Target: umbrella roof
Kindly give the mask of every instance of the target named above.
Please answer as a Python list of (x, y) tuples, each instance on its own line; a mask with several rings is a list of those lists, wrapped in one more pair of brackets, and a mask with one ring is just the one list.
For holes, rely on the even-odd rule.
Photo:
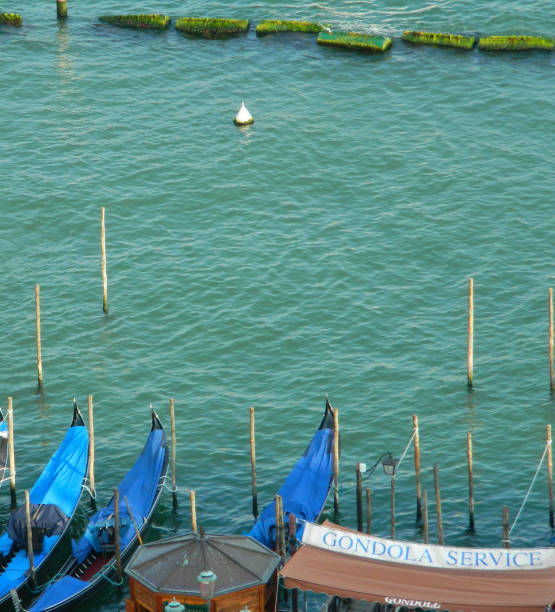
[(210, 570), (216, 574), (215, 597), (224, 594), (267, 583), (280, 561), (279, 556), (249, 536), (214, 534), (201, 535), (192, 532), (143, 545), (134, 554), (125, 569), (126, 573), (153, 591), (200, 596), (198, 576), (202, 570)]

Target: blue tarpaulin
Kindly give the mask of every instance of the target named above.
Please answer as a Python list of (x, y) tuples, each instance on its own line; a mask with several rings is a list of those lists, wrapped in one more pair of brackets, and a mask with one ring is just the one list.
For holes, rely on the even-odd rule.
[[(30, 502), (35, 505), (50, 504), (55, 505), (67, 518), (67, 523), (71, 519), (79, 501), (88, 464), (89, 436), (75, 405), (74, 420), (59, 448), (51, 458), (30, 492)], [(0, 602), (9, 597), (9, 591), (23, 585), (28, 578), (29, 562), (26, 549), (16, 551), (6, 568), (0, 575)], [(63, 534), (59, 533), (44, 537), (42, 549), (34, 553), (34, 565), (37, 570)], [(13, 542), (8, 533), (4, 532), (0, 539), (0, 553), (5, 556), (9, 555)]]
[[(68, 574), (50, 584), (39, 598), (29, 607), (29, 612), (41, 612), (45, 610), (54, 610), (63, 605), (67, 607), (69, 599), (74, 607), (78, 599), (94, 588), (100, 579), (99, 572), (109, 573), (107, 564), (112, 563), (114, 558), (113, 533), (115, 514), (114, 496), (108, 504), (91, 517), (84, 535), (78, 542), (72, 539), (72, 554), (76, 564), (69, 565)], [(134, 539), (136, 534), (125, 500), (129, 505), (133, 519), (140, 530), (153, 508), (159, 485), (167, 470), (167, 446), (165, 433), (155, 414), (153, 412), (153, 428), (138, 459), (118, 485), (119, 499), (120, 547), (122, 554)], [(94, 549), (105, 561), (104, 567), (86, 581), (70, 576), (70, 572), (81, 564)]]
[[(326, 398), (326, 410), (320, 426), (302, 457), (298, 461), (277, 493), (282, 499), (284, 515), (293, 514), (296, 518), (312, 522), (318, 517), (326, 501), (333, 474), (333, 446), (334, 442), (333, 411)], [(275, 501), (271, 501), (263, 510), (249, 534), (257, 540), (270, 548), (275, 548)], [(297, 536), (300, 537), (302, 530), (302, 524), (297, 530)]]

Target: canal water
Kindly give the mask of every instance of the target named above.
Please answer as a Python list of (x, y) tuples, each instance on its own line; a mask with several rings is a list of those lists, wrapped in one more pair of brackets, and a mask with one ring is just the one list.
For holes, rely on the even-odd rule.
[[(405, 45), (400, 38), (405, 29), (476, 34), (554, 34), (552, 2), (338, 0), (334, 2), (175, 2), (124, 4), (101, 0), (95, 3), (68, 3), (69, 19), (58, 23), (53, 2), (2, 6), (23, 16), (23, 28), (0, 27), (0, 100), (2, 105), (0, 227), (0, 406), (13, 396), (19, 500), (33, 483), (70, 423), (74, 394), (86, 414), (87, 394), (94, 394), (98, 504), (108, 498), (141, 449), (149, 429), (151, 403), (169, 430), (169, 398), (176, 402), (179, 505), (174, 513), (169, 490), (163, 495), (148, 538), (155, 539), (190, 529), (189, 489), (196, 491), (198, 521), (208, 531), (247, 532), (252, 523), (250, 491), (249, 406), (255, 406), (259, 504), (269, 501), (317, 428), (327, 396), (338, 410), (342, 437), (340, 522), (355, 527), (355, 462), (373, 464), (384, 451), (400, 457), (412, 434), (412, 415), (419, 417), (423, 484), (430, 500), (431, 540), (436, 540), (432, 466), (438, 463), (447, 544), (500, 546), (502, 506), (507, 505), (513, 521), (544, 451), (546, 425), (555, 421), (548, 369), (548, 288), (555, 284), (553, 250), (555, 53), (496, 54)], [(99, 15), (156, 11), (172, 16), (219, 16), (251, 19), (247, 35), (217, 41), (186, 38), (171, 27), (165, 32), (130, 31), (99, 23)], [(254, 25), (265, 18), (308, 19), (339, 29), (389, 35), (394, 45), (385, 55), (368, 55), (317, 46), (314, 35), (255, 36)], [(545, 462), (510, 539), (515, 547), (551, 544)], [(423, 537), (416, 525), (413, 453), (410, 448), (396, 478), (397, 538), (419, 540)], [(377, 535), (389, 535), (389, 479), (377, 469), (363, 484), (372, 488), (372, 529)], [(467, 283), (475, 279), (475, 386), (470, 393), (466, 383)], [(103, 315), (99, 237), (100, 207), (106, 207), (109, 315)], [(467, 431), (473, 436), (477, 533), (468, 534)], [(44, 388), (37, 393), (34, 306), (34, 285), (40, 284)], [(111, 587), (85, 610), (121, 610), (126, 593)], [(243, 100), (256, 122), (246, 130), (231, 121)], [(9, 489), (5, 484), (0, 499), (2, 521), (9, 512)], [(83, 502), (75, 530), (84, 525), (90, 509)]]

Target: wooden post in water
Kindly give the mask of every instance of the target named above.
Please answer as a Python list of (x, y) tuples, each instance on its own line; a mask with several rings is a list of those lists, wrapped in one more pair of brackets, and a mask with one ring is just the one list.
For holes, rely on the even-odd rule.
[(27, 546), (27, 550), (29, 562), (29, 571), (30, 575), (33, 585), (35, 585), (35, 576), (34, 557), (32, 541), (31, 514), (30, 516), (30, 501), (29, 492), (27, 489), (25, 492), (25, 516), (26, 524)]
[(197, 523), (196, 508), (196, 504), (195, 491), (191, 489), (190, 494), (191, 516), (191, 521), (192, 529), (195, 533), (197, 530)]
[(275, 509), (276, 517), (275, 515), (276, 529), (276, 552), (281, 556), (283, 561), (285, 561), (286, 553), (284, 542), (284, 523), (282, 499), (281, 495), (276, 495), (275, 502)]
[(38, 387), (40, 389), (42, 388), (43, 382), (42, 360), (41, 347), (41, 334), (40, 311), (40, 288), (38, 284), (35, 287), (35, 299), (36, 321), (36, 337), (37, 359)]
[(367, 509), (366, 522), (366, 530), (367, 534), (371, 534), (371, 490), (370, 488), (366, 488), (366, 505)]
[(116, 487), (114, 494), (114, 509), (115, 543), (115, 553), (118, 577), (121, 581), (122, 575), (122, 566), (120, 546), (120, 537), (119, 510), (119, 491)]
[(424, 543), (427, 544), (429, 543), (428, 514), (427, 492), (425, 489), (423, 492), (423, 533)]
[(250, 449), (251, 471), (252, 495), (252, 512), (255, 519), (256, 520), (258, 516), (257, 491), (256, 470), (255, 436), (255, 418), (254, 407), (250, 407)]
[(509, 527), (509, 510), (507, 506), (503, 506), (502, 512), (503, 534), (503, 539), (502, 543), (504, 548), (510, 548)]
[(289, 554), (293, 555), (296, 550), (297, 545), (296, 530), (296, 518), (294, 514), (290, 513), (288, 519), (289, 544)]
[(108, 314), (107, 286), (106, 256), (105, 235), (105, 208), (101, 206), (101, 233), (100, 237), (101, 245), (101, 267), (102, 271), (103, 291), (103, 310), (105, 314)]
[(548, 481), (549, 505), (549, 523), (552, 530), (555, 528), (554, 515), (553, 483), (553, 471), (552, 448), (552, 441), (551, 424), (546, 424), (546, 435), (548, 448), (547, 449), (547, 459)]
[(57, 0), (56, 5), (57, 3), (57, 17), (60, 18), (66, 18), (67, 16), (67, 0)]
[(552, 393), (555, 391), (554, 366), (554, 348), (553, 315), (553, 292), (552, 288), (549, 288), (548, 293), (548, 301), (549, 323), (549, 340), (548, 344), (549, 360), (550, 389)]
[(12, 397), (8, 397), (8, 448), (10, 468), (10, 484), (11, 506), (16, 507), (16, 494), (15, 481), (16, 470), (15, 463), (14, 440), (13, 417), (13, 401)]
[(356, 497), (357, 519), (357, 530), (362, 533), (363, 530), (362, 505), (362, 477), (361, 466), (360, 462), (357, 462), (356, 467)]
[(469, 529), (473, 532), (475, 528), (474, 507), (474, 498), (473, 475), (473, 463), (472, 440), (472, 436), (471, 432), (467, 432), (467, 463), (468, 467), (469, 489)]
[(390, 503), (391, 507), (390, 513), (391, 529), (391, 539), (395, 539), (395, 477), (393, 475), (391, 478)]
[(414, 445), (414, 458), (416, 482), (416, 496), (417, 500), (416, 515), (416, 522), (420, 524), (422, 517), (421, 486), (420, 456), (419, 434), (418, 417), (413, 415)]
[(170, 413), (171, 435), (171, 450), (172, 484), (172, 489), (173, 505), (174, 511), (177, 507), (177, 498), (176, 475), (176, 439), (175, 416), (175, 412), (174, 399), (170, 399)]
[(94, 503), (96, 497), (95, 486), (95, 475), (94, 471), (95, 453), (94, 421), (93, 412), (93, 400), (92, 395), (88, 395), (88, 414), (89, 436), (89, 464), (88, 468), (89, 484), (91, 499)]
[(468, 289), (468, 337), (467, 360), (467, 377), (468, 385), (471, 389), (473, 385), (473, 358), (474, 336), (474, 313), (473, 290), (473, 278), (469, 278)]
[(443, 535), (442, 516), (440, 490), (438, 471), (438, 465), (434, 464), (433, 470), (434, 476), (434, 480), (436, 503), (437, 529), (438, 535), (438, 541), (441, 546), (444, 542)]
[[(296, 518), (294, 514), (290, 513), (288, 519), (289, 545), (289, 555), (291, 556), (295, 553), (297, 548), (296, 527)], [(296, 588), (291, 589), (292, 599), (292, 612), (298, 612), (298, 589)]]
[(334, 481), (334, 511), (336, 516), (339, 510), (338, 487), (339, 461), (339, 433), (338, 414), (338, 410), (334, 408), (334, 438), (333, 455), (334, 459), (333, 463)]

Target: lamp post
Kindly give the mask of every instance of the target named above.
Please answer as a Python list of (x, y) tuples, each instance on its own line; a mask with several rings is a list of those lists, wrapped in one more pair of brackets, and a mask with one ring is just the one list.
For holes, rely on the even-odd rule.
[[(390, 451), (381, 455), (367, 472), (368, 476), (372, 474), (379, 464), (381, 463), (385, 474), (391, 477), (391, 500), (392, 506), (391, 510), (392, 522), (392, 532), (394, 535), (394, 478), (397, 467), (399, 463), (399, 459), (393, 457)], [(359, 462), (357, 464), (357, 527), (358, 531), (362, 531), (362, 475), (366, 470), (366, 464)]]
[(216, 574), (210, 570), (203, 570), (197, 578), (199, 584), (200, 596), (207, 601), (208, 612), (210, 612), (210, 604), (211, 600), (214, 596), (215, 590), (215, 585), (217, 578)]
[(186, 608), (185, 606), (180, 603), (176, 601), (175, 597), (173, 597), (172, 601), (167, 603), (164, 607), (164, 612), (185, 612)]

